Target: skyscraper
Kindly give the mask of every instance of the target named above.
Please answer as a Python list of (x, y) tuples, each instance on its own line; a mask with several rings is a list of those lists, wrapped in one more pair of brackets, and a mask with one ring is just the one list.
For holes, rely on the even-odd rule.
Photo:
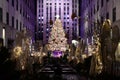
[[(88, 42), (91, 42), (94, 30), (95, 31), (97, 31), (97, 33), (100, 33), (101, 29), (101, 26), (106, 19), (109, 19), (111, 21), (112, 27), (114, 30), (116, 28), (113, 28), (115, 26), (119, 27), (120, 21), (119, 10), (120, 12), (120, 7), (118, 3), (120, 3), (120, 1), (118, 0), (80, 0), (82, 1), (81, 4), (81, 37), (85, 39), (86, 38), (90, 38), (87, 40), (91, 40)], [(116, 30), (115, 32), (117, 32)], [(115, 38), (115, 35), (114, 36)]]
[(22, 30), (24, 28), (26, 28), (29, 32), (30, 30), (31, 36), (32, 34), (32, 39), (34, 39), (34, 34), (36, 22), (35, 11), (35, 7), (34, 0), (0, 0), (0, 44), (2, 44), (2, 46), (4, 41), (4, 47), (5, 46), (9, 47), (12, 43), (13, 44), (16, 34), (16, 32), (18, 32)]
[(48, 40), (49, 36), (49, 34), (51, 30), (52, 24), (51, 26), (50, 21), (53, 21), (54, 22), (56, 18), (56, 16), (59, 16), (60, 20), (61, 19), (63, 27), (65, 31), (68, 36), (67, 39), (68, 37), (68, 42), (71, 43), (71, 41), (74, 35), (72, 34), (76, 34), (76, 37), (79, 33), (78, 20), (77, 18), (73, 20), (71, 19), (71, 15), (74, 13), (76, 13), (77, 17), (79, 14), (79, 8), (78, 10), (79, 5), (78, 1), (80, 0), (37, 0), (37, 38), (38, 40), (42, 40), (44, 45), (45, 44), (46, 44)]

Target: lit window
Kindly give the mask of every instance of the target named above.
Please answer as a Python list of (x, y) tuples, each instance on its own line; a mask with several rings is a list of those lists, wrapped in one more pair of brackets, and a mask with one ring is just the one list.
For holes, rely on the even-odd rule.
[(45, 29), (48, 31), (49, 31), (49, 28)]

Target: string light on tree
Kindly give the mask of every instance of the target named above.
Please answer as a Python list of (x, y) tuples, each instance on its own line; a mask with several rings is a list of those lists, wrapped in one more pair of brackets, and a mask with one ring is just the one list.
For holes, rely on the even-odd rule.
[(62, 23), (60, 19), (58, 19), (59, 17), (59, 15), (56, 15), (57, 18), (54, 24), (53, 25), (52, 29), (51, 30), (50, 36), (48, 42), (49, 43), (48, 46), (48, 50), (53, 51), (62, 51), (62, 52), (66, 51), (67, 45), (67, 38), (65, 38), (65, 32), (62, 26)]

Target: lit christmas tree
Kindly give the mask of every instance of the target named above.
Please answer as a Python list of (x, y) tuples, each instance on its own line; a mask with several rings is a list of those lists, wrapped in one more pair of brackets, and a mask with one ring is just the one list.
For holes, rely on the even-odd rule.
[(59, 57), (59, 53), (62, 54), (61, 52), (62, 52), (66, 51), (67, 47), (67, 39), (65, 38), (65, 34), (64, 30), (62, 26), (62, 23), (60, 19), (56, 19), (55, 23), (54, 23), (52, 28), (51, 31), (48, 43), (49, 43), (48, 46), (48, 50), (53, 51), (53, 52), (57, 51)]

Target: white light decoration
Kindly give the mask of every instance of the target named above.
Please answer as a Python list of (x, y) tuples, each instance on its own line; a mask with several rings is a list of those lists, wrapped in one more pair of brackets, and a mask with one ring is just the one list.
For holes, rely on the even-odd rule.
[(56, 15), (56, 17), (58, 20), (60, 16), (58, 15)]
[(5, 39), (5, 28), (3, 28), (2, 36), (3, 40), (3, 46), (5, 46), (5, 42), (6, 44)]
[(49, 30), (47, 27), (47, 32)]
[(22, 48), (20, 46), (16, 46), (13, 51), (14, 53), (14, 57), (16, 58), (20, 57), (23, 52), (22, 53)]
[(72, 40), (72, 44), (74, 44), (77, 48), (77, 46), (79, 42), (75, 40)]

